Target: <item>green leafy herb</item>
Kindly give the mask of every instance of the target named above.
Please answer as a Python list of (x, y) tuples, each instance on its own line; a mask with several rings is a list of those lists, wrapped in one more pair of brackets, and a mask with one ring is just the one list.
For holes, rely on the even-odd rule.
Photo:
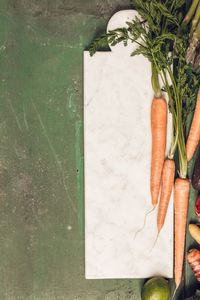
[(95, 39), (91, 46), (89, 50), (91, 56), (93, 56), (99, 48), (101, 48), (109, 45), (114, 46), (119, 43), (123, 42), (124, 44), (124, 46), (126, 46), (129, 39), (129, 33), (127, 29), (128, 28), (118, 28), (114, 30), (111, 30), (107, 33), (106, 34), (102, 34), (100, 37)]

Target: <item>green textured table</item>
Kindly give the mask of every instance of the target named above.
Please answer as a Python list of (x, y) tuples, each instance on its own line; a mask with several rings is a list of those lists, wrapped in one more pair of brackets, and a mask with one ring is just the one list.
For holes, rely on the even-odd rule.
[[(107, 20), (116, 10), (129, 8), (129, 1), (125, 0), (27, 0), (0, 0), (0, 132), (1, 136), (0, 151), (0, 199), (1, 203), (0, 216), (0, 299), (7, 300), (13, 299), (64, 300), (139, 300), (141, 287), (145, 280), (84, 280), (84, 209), (83, 186), (83, 160), (82, 67), (82, 54), (94, 37), (105, 31)], [(197, 285), (188, 267), (186, 285)], [(193, 214), (192, 202), (190, 214)], [(188, 246), (191, 241), (188, 236)]]

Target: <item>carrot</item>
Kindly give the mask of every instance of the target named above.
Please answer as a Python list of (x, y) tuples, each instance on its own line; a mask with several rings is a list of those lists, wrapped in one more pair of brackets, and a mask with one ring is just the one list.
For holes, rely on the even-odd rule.
[(158, 211), (157, 217), (157, 221), (158, 235), (164, 224), (165, 219), (170, 198), (172, 191), (174, 181), (175, 171), (175, 163), (173, 159), (171, 159), (167, 158), (164, 163), (162, 175), (161, 189), (161, 193)]
[(160, 97), (161, 93), (159, 87), (158, 79), (152, 68), (152, 74), (154, 74), (154, 86), (155, 96), (152, 102), (151, 109), (151, 120), (152, 142), (152, 147), (151, 170), (151, 188), (150, 186), (151, 193), (151, 197), (153, 208), (148, 211), (145, 216), (144, 220), (143, 225), (135, 234), (134, 240), (138, 233), (142, 231), (145, 226), (147, 217), (155, 208), (157, 204), (160, 188), (161, 178), (165, 155), (166, 143), (167, 118), (167, 103), (164, 98)]
[(175, 269), (174, 267), (175, 273), (175, 279), (176, 287), (178, 287), (181, 281), (182, 273), (183, 261), (184, 253), (185, 237), (186, 229), (187, 211), (188, 207), (189, 185), (189, 179), (177, 178), (175, 182), (174, 191), (174, 201), (175, 223)]
[(195, 110), (191, 126), (189, 134), (186, 145), (186, 149), (187, 161), (190, 161), (194, 153), (199, 141), (200, 137), (200, 89), (199, 87), (197, 98)]
[(151, 194), (153, 209), (157, 205), (160, 188), (161, 178), (164, 161), (165, 156), (166, 142), (167, 119), (167, 104), (165, 98), (154, 98), (152, 102), (151, 111), (151, 120), (152, 142), (152, 149), (151, 172)]
[(200, 282), (200, 251), (196, 249), (192, 249), (187, 255), (187, 259), (194, 273), (194, 274), (199, 282)]

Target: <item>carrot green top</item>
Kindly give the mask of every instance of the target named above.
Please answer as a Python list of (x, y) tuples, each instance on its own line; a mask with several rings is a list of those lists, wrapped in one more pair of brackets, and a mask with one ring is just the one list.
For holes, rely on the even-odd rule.
[[(190, 44), (191, 31), (194, 37), (200, 39), (200, 23), (198, 22), (200, 17), (200, 8), (199, 1), (193, 0), (192, 4), (186, 16), (183, 15), (185, 1), (167, 0), (165, 2), (160, 0), (134, 0), (132, 4), (134, 9), (136, 9), (140, 16), (131, 21), (126, 23), (127, 27), (119, 28), (112, 30), (105, 34), (94, 40), (89, 50), (91, 57), (100, 48), (109, 45), (113, 46), (119, 43), (123, 42), (126, 47), (128, 40), (139, 45), (131, 55), (142, 55), (150, 61), (152, 68), (152, 87), (154, 91), (155, 97), (160, 97), (163, 91), (167, 93), (169, 100), (169, 109), (172, 114), (172, 141), (168, 157), (173, 158), (178, 145), (179, 161), (179, 176), (186, 179), (187, 173), (187, 164), (184, 132), (186, 120), (188, 115), (194, 108), (196, 88), (200, 85), (200, 76), (193, 71), (193, 67), (191, 63), (187, 63), (186, 58), (191, 52), (190, 48), (192, 48), (192, 53), (194, 58), (196, 52), (196, 48)], [(163, 87), (160, 88), (159, 78)], [(189, 98), (189, 104), (186, 103)], [(191, 23), (192, 17), (194, 22)]]

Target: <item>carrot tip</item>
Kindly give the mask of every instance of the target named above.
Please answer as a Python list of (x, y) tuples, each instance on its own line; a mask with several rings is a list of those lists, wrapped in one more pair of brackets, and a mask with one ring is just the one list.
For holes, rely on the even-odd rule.
[(172, 296), (172, 300), (174, 299), (176, 292), (178, 288), (178, 287), (177, 285), (174, 291)]
[(157, 242), (159, 235), (160, 231), (158, 231), (156, 238), (150, 251), (151, 252), (154, 248)]

